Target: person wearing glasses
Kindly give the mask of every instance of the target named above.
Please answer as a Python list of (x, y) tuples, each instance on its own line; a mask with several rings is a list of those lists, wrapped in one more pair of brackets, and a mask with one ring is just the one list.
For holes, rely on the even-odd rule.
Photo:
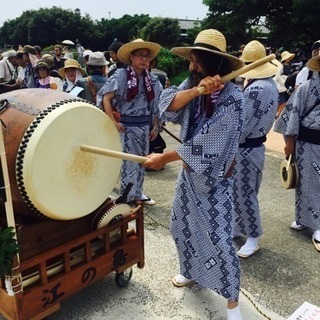
[[(158, 79), (148, 70), (150, 62), (156, 57), (160, 49), (160, 45), (156, 43), (145, 41), (141, 39), (137, 39), (121, 46), (117, 53), (120, 60), (124, 63), (128, 64), (128, 68), (119, 68), (106, 82), (97, 95), (97, 106), (102, 108), (113, 121), (119, 131), (122, 143), (123, 152), (144, 156), (149, 155), (149, 141), (155, 139), (158, 133), (158, 116), (159, 112), (158, 105), (160, 93), (162, 92), (162, 87)], [(123, 194), (126, 187), (129, 183), (133, 185), (128, 195), (128, 202), (133, 201), (142, 203), (146, 205), (154, 205), (155, 201), (148, 197), (143, 192), (143, 185), (145, 174), (145, 168), (139, 163), (124, 160), (122, 164), (120, 183), (120, 193)], [(117, 111), (120, 115), (119, 119), (115, 117), (114, 111)]]

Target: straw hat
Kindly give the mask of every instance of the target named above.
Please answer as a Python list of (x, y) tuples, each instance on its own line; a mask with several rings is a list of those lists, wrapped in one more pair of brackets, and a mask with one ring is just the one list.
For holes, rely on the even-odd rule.
[(320, 72), (320, 55), (318, 55), (312, 58), (307, 62), (307, 66), (311, 71), (316, 72)]
[(48, 65), (45, 61), (41, 60), (39, 60), (36, 64), (34, 68), (34, 71), (37, 72), (38, 72), (39, 67), (40, 68), (45, 68), (49, 73), (50, 69)]
[(295, 56), (295, 54), (293, 53), (287, 52), (289, 51), (285, 51), (281, 53), (281, 62), (283, 62), (287, 60), (289, 61), (293, 59)]
[(213, 29), (208, 29), (202, 31), (198, 34), (192, 47), (176, 47), (171, 49), (171, 52), (185, 59), (190, 60), (190, 54), (192, 50), (201, 50), (211, 52), (218, 55), (222, 56), (228, 59), (232, 70), (236, 70), (243, 67), (243, 62), (238, 58), (234, 56), (227, 53), (226, 52), (227, 47), (226, 40), (223, 34), (217, 30)]
[[(268, 62), (245, 73), (240, 76), (244, 78), (256, 79), (260, 79), (270, 77), (276, 74), (281, 68), (281, 63), (275, 59), (270, 62)], [(241, 60), (247, 64), (249, 64), (262, 58), (266, 57), (266, 50), (264, 46), (257, 40), (253, 40), (246, 45), (242, 53)]]
[(65, 59), (64, 67), (63, 67), (58, 70), (59, 75), (63, 78), (65, 78), (65, 69), (70, 68), (74, 68), (79, 69), (82, 75), (85, 73), (78, 61), (74, 59), (67, 59), (66, 61)]
[(157, 55), (159, 51), (161, 46), (158, 44), (153, 42), (143, 41), (145, 40), (139, 38), (131, 42), (125, 44), (121, 46), (117, 53), (118, 58), (123, 62), (129, 64), (131, 63), (130, 56), (131, 53), (136, 50), (141, 49), (148, 49), (150, 53), (150, 59), (153, 60)]

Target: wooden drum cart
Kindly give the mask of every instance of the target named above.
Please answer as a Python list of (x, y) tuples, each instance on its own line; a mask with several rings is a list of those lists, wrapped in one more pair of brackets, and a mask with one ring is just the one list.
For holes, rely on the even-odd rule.
[[(1, 161), (3, 184), (0, 205), (0, 228), (13, 227), (18, 245), (19, 251), (13, 261), (12, 274), (3, 276), (0, 280), (0, 314), (11, 320), (31, 320), (42, 319), (59, 310), (61, 302), (112, 272), (115, 272), (116, 285), (123, 287), (129, 283), (132, 273), (132, 266), (136, 264), (141, 269), (144, 265), (144, 243), (143, 210), (141, 206), (131, 207), (123, 201), (123, 196), (113, 200), (109, 196), (117, 181), (121, 163), (116, 157), (102, 157), (95, 152), (82, 150), (80, 146), (97, 146), (99, 150), (109, 150), (110, 146), (118, 153), (121, 147), (118, 134), (111, 121), (104, 113), (84, 100), (74, 98), (68, 94), (39, 89), (23, 89), (1, 95), (0, 116), (5, 131), (0, 130)], [(18, 136), (12, 137), (19, 130)]]

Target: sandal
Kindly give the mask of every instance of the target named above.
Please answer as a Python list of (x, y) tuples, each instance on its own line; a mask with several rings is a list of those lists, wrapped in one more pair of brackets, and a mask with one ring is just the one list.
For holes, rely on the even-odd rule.
[(196, 283), (192, 280), (187, 278), (180, 274), (177, 274), (172, 280), (173, 285), (177, 287), (184, 287), (189, 286)]
[(144, 199), (137, 199), (136, 202), (140, 204), (148, 205), (152, 206), (156, 204), (156, 202), (152, 199), (148, 197)]
[(320, 230), (316, 230), (313, 235), (312, 237), (312, 241), (316, 249), (316, 250), (320, 252), (320, 239), (319, 241), (320, 235)]
[(291, 228), (296, 231), (300, 231), (305, 229), (307, 227), (298, 223), (296, 222), (298, 221), (293, 221), (291, 225)]

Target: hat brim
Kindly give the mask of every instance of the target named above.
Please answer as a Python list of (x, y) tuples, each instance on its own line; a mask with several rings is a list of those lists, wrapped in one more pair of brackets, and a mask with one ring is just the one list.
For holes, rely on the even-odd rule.
[(196, 50), (200, 50), (210, 52), (224, 57), (227, 58), (232, 71), (239, 69), (244, 66), (244, 63), (238, 58), (232, 55), (220, 51), (202, 47), (198, 46), (195, 46), (191, 47), (175, 47), (171, 49), (171, 52), (176, 55), (184, 59), (189, 60), (190, 60), (190, 57), (191, 51)]
[(253, 69), (241, 75), (240, 77), (248, 79), (261, 79), (271, 77), (278, 73), (281, 69), (281, 63), (277, 60), (275, 59), (273, 60)]
[(281, 62), (287, 61), (288, 59), (288, 61), (292, 60), (295, 56), (295, 55), (296, 54), (293, 53), (289, 54), (285, 56), (281, 59)]
[(317, 56), (316, 56), (312, 58), (307, 62), (307, 66), (311, 71), (316, 72), (320, 72), (320, 55), (319, 55)]
[(70, 65), (70, 66), (60, 68), (58, 71), (59, 75), (63, 78), (65, 78), (65, 69), (72, 68), (74, 68), (80, 70), (80, 71), (83, 77), (85, 73), (85, 71), (81, 68), (80, 68), (77, 66)]
[(121, 46), (117, 53), (118, 58), (123, 62), (127, 64), (131, 64), (130, 55), (133, 51), (140, 49), (145, 49), (149, 50), (150, 54), (150, 60), (153, 60), (157, 55), (161, 47), (159, 44), (153, 42), (143, 41), (134, 41), (129, 43), (128, 43)]
[(75, 45), (75, 43), (73, 41), (69, 40), (65, 40), (61, 42), (62, 44), (69, 45)]

